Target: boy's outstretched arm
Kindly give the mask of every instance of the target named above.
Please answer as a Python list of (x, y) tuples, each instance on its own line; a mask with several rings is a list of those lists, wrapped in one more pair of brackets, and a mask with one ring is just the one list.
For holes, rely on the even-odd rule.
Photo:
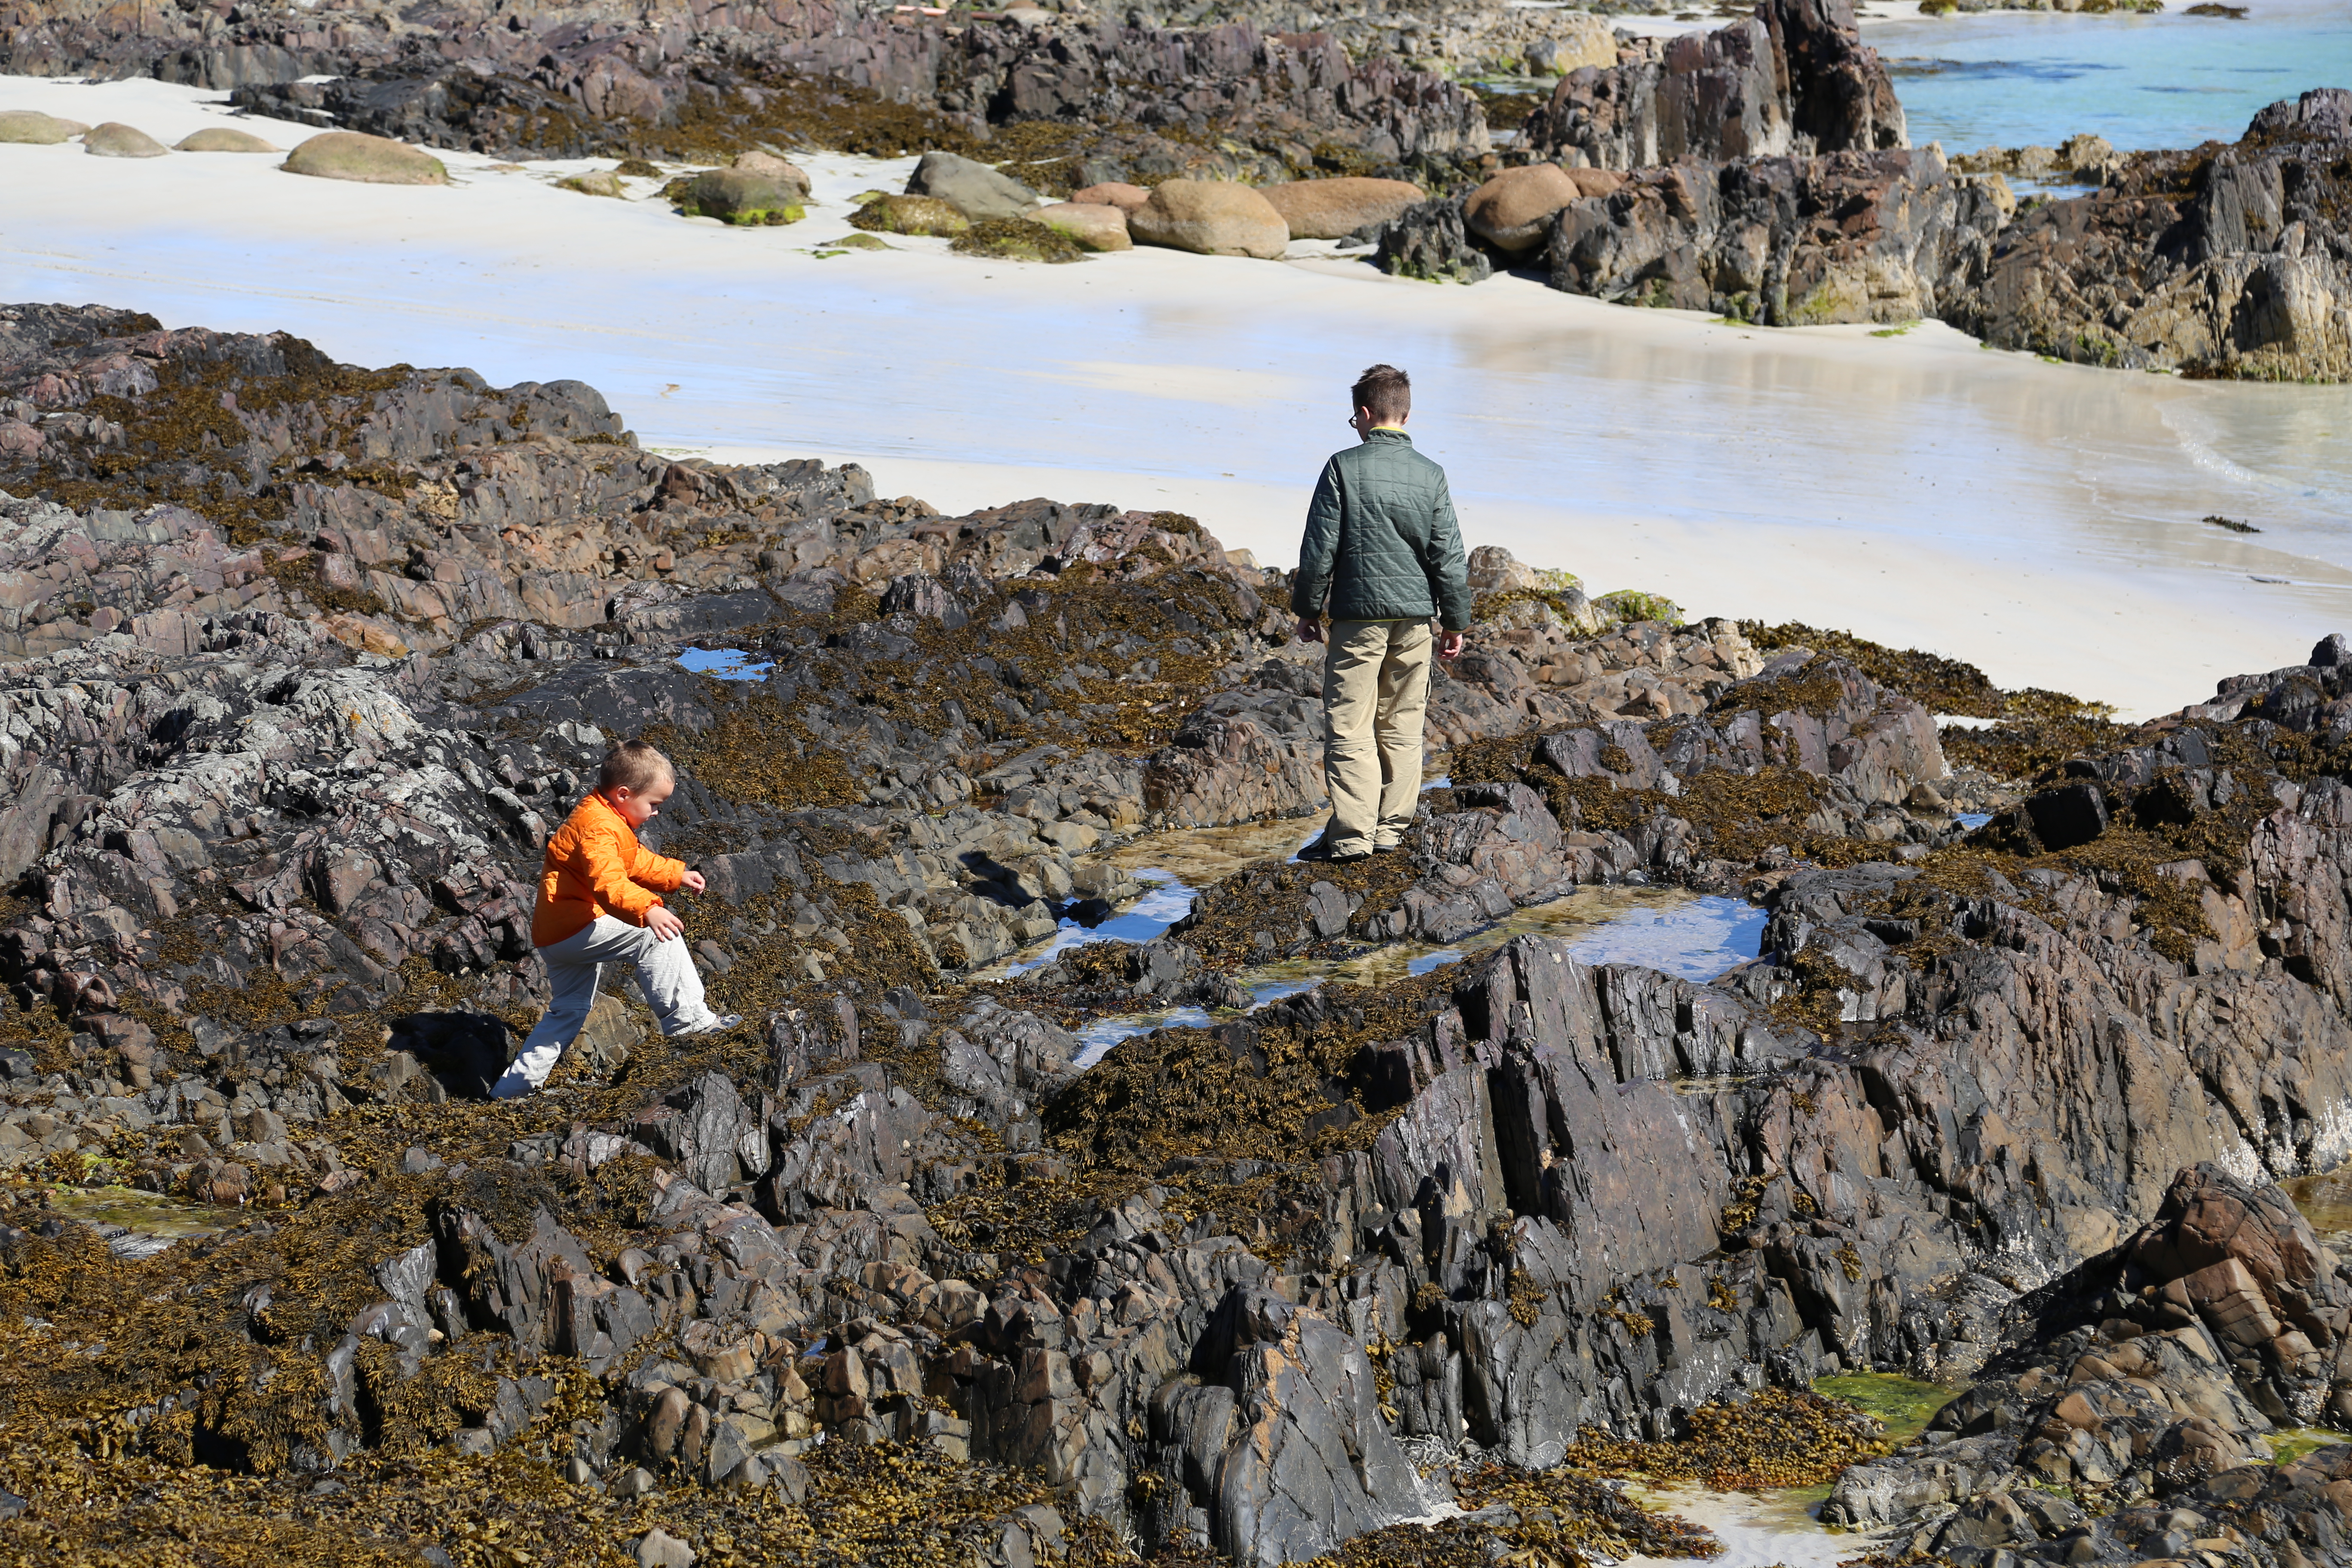
[(636, 845), (635, 858), (627, 873), (635, 883), (658, 892), (670, 892), (687, 885), (691, 875), (695, 890), (700, 891), (701, 879), (690, 873), (682, 861), (658, 855), (646, 848), (641, 842)]

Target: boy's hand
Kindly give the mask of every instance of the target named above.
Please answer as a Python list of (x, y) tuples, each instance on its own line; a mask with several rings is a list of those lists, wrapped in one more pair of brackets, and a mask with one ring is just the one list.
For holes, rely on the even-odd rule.
[(656, 942), (665, 942), (683, 933), (683, 922), (665, 906), (656, 906), (648, 912), (645, 923), (646, 929), (652, 932)]
[(1449, 631), (1442, 633), (1437, 652), (1441, 659), (1451, 660), (1460, 656), (1465, 647), (1465, 636), (1463, 632)]
[(683, 873), (680, 885), (685, 889), (697, 893), (702, 893), (706, 888), (706, 879), (698, 870), (689, 869)]
[(1297, 638), (1301, 642), (1315, 643), (1323, 641), (1323, 629), (1318, 617), (1302, 616), (1297, 618), (1296, 628)]

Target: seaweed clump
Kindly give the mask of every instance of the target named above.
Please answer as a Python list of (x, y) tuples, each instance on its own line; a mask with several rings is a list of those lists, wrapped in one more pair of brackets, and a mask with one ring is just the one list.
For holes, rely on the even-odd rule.
[[(96, 1456), (67, 1440), (0, 1448), (0, 1474), (37, 1500), (35, 1508), (0, 1529), (24, 1562), (133, 1563), (163, 1568), (412, 1568), (422, 1560), (489, 1568), (548, 1562), (607, 1568), (635, 1568), (636, 1542), (654, 1528), (684, 1543), (702, 1562), (725, 1566), (792, 1561), (824, 1568), (929, 1568), (1020, 1525), (1023, 1509), (1054, 1508), (1063, 1500), (1036, 1472), (949, 1459), (929, 1446), (827, 1444), (808, 1452), (806, 1498), (796, 1505), (775, 1488), (733, 1492), (687, 1486), (627, 1499), (562, 1478), (558, 1453), (568, 1452), (573, 1412), (559, 1398), (511, 1447), (479, 1461), (443, 1452), (388, 1457), (366, 1450), (340, 1465), (330, 1486), (307, 1472), (258, 1477), (172, 1465), (137, 1455)], [(1136, 1559), (1101, 1520), (1065, 1512), (1056, 1562), (1073, 1568), (1103, 1568)]]
[(863, 203), (847, 220), (855, 228), (905, 236), (961, 237), (971, 227), (971, 219), (946, 201), (932, 196), (881, 195)]
[(2110, 721), (2111, 706), (2038, 687), (2011, 690), (1998, 688), (1976, 665), (1915, 648), (1897, 649), (1846, 633), (1792, 622), (1774, 625), (1742, 620), (1738, 629), (1756, 647), (1766, 651), (1803, 647), (1849, 662), (1883, 688), (1908, 696), (1935, 714), (2001, 721), (1989, 730), (1948, 723), (1938, 736), (1948, 762), (2008, 780), (2028, 778), (2074, 755), (2114, 742), (2121, 731)]
[[(254, 432), (247, 423), (296, 405), (310, 405), (323, 427), (305, 435), (309, 446), (359, 459), (353, 437), (374, 396), (400, 386), (415, 374), (405, 363), (373, 371), (338, 363), (304, 340), (278, 332), (268, 340), (278, 364), (256, 366), (229, 358), (206, 359), (199, 344), (147, 362), (156, 384), (140, 395), (96, 393), (78, 406), (84, 434), (55, 425), (41, 456), (0, 468), (0, 488), (39, 493), (68, 508), (137, 510), (166, 502), (189, 508), (221, 524), (232, 543), (246, 547), (270, 534), (288, 511), (284, 489), (248, 452)], [(309, 483), (383, 485), (385, 477), (355, 460), (338, 472), (309, 477)], [(147, 338), (162, 331), (152, 318), (141, 315), (119, 322), (121, 339)]]
[(1066, 235), (1045, 225), (1023, 218), (1002, 218), (979, 221), (956, 237), (950, 247), (956, 254), (1003, 260), (1060, 264), (1086, 260), (1086, 252)]
[(1743, 1401), (1709, 1403), (1690, 1413), (1686, 1436), (1665, 1442), (1618, 1438), (1589, 1427), (1565, 1454), (1561, 1466), (1599, 1477), (1640, 1479), (1660, 1486), (1701, 1485), (1719, 1490), (1749, 1491), (1812, 1486), (1832, 1479), (1850, 1465), (1885, 1454), (1884, 1424), (1852, 1404), (1810, 1393), (1765, 1388)]
[(1119, 1043), (1104, 1060), (1065, 1089), (1045, 1110), (1045, 1131), (1057, 1149), (1079, 1163), (1157, 1172), (1179, 1159), (1259, 1160), (1309, 1159), (1368, 1145), (1403, 1104), (1405, 1089), (1381, 1069), (1380, 1047), (1412, 1034), (1450, 1002), (1450, 974), (1438, 971), (1388, 986), (1327, 989), (1218, 1029), (1170, 1028)]

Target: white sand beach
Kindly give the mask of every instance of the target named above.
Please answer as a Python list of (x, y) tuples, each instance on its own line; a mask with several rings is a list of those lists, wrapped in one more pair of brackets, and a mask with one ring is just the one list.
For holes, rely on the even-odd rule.
[[(1517, 275), (1467, 288), (1399, 281), (1308, 245), (1280, 264), (1139, 249), (1056, 268), (951, 257), (943, 241), (891, 238), (892, 251), (817, 257), (865, 188), (899, 189), (910, 163), (814, 156), (815, 200), (804, 223), (748, 232), (677, 217), (640, 180), (625, 203), (556, 190), (555, 178), (606, 163), (509, 164), (438, 148), (459, 183), (443, 189), (349, 184), (286, 174), (266, 155), (180, 154), (141, 161), (94, 158), (70, 145), (0, 145), (0, 297), (146, 309), (169, 324), (296, 331), (349, 362), (467, 364), (496, 382), (577, 378), (598, 386), (649, 446), (720, 457), (813, 456), (866, 464), (884, 492), (918, 495), (951, 512), (1035, 495), (1187, 511), (1268, 565), (1295, 560), (1299, 511), (1322, 457), (1346, 441), (1344, 386), (1365, 363), (1386, 359), (1413, 371), (1418, 443), (1448, 467), (1467, 539), (1580, 573), (1595, 593), (1633, 585), (1665, 593), (1692, 613), (1802, 620), (1973, 659), (2002, 684), (2058, 686), (2142, 716), (2199, 700), (2220, 675), (2297, 662), (2320, 634), (2352, 627), (2352, 462), (2335, 437), (2352, 419), (2352, 389), (2220, 384), (2081, 369), (1987, 350), (1936, 322), (1883, 335), (1863, 326), (1776, 331), (1573, 299)], [(0, 106), (129, 122), (168, 142), (228, 116), (216, 96), (148, 81), (100, 84), (5, 77)], [(289, 148), (310, 128), (241, 118), (234, 121)], [(2225, 532), (2208, 514), (2252, 521), (2261, 534)]]

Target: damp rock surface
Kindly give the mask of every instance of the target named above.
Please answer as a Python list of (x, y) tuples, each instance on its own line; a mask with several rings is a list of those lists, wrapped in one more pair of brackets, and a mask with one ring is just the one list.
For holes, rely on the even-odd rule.
[[(0, 308), (0, 1478), (8, 1551), (60, 1563), (258, 1539), (320, 1561), (482, 1560), (485, 1542), (593, 1562), (661, 1536), (716, 1561), (747, 1542), (813, 1562), (932, 1562), (977, 1540), (999, 1561), (1299, 1557), (1473, 1564), (1518, 1553), (1703, 1551), (1703, 1527), (1634, 1507), (1620, 1487), (1829, 1488), (1834, 1517), (1887, 1531), (1890, 1554), (2096, 1556), (2224, 1535), (2335, 1561), (2346, 1449), (2286, 1436), (2352, 1416), (2340, 1259), (2274, 1184), (2340, 1163), (2352, 1091), (2350, 658), (2339, 638), (2141, 726), (1915, 651), (1715, 618), (1486, 560), (1473, 648), (1432, 681), (1432, 782), (1402, 850), (1350, 867), (1291, 859), (1319, 811), (1316, 667), (1290, 638), (1284, 577), (1231, 559), (1199, 519), (1044, 500), (950, 517), (846, 466), (677, 462), (644, 450), (590, 386), (337, 364), (292, 337), (173, 329), (128, 310)], [(624, 736), (672, 754), (679, 786), (647, 837), (709, 879), (677, 906), (728, 1034), (663, 1042), (628, 994), (607, 994), (541, 1094), (488, 1099), (545, 998), (528, 930), (540, 845)], [(1658, 897), (1748, 910), (1738, 961), (1692, 972), (1580, 946), (1535, 917), (1562, 900)], [(1207, 833), (1181, 917), (1004, 975), (1011, 955), (1143, 907), (1148, 835)], [(1953, 1391), (1916, 1434), (1865, 1408), (1875, 1374)], [(1170, 1020), (1090, 1054), (1089, 1028), (1155, 1011)], [(1324, 981), (1268, 1001), (1251, 988), (1286, 963)], [(1990, 729), (1938, 729), (1955, 700), (1990, 710)]]

